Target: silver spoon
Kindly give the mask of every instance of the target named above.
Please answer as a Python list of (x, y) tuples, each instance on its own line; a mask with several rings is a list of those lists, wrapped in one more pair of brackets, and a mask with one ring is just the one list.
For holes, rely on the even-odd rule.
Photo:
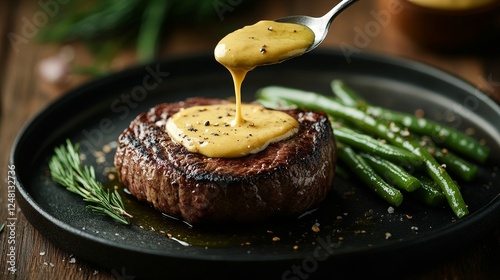
[(279, 22), (300, 24), (306, 26), (312, 30), (315, 35), (314, 43), (304, 52), (308, 52), (314, 49), (322, 43), (328, 32), (330, 26), (333, 19), (357, 0), (343, 0), (339, 3), (323, 16), (321, 17), (314, 17), (298, 15), (299, 16), (290, 16), (274, 20)]

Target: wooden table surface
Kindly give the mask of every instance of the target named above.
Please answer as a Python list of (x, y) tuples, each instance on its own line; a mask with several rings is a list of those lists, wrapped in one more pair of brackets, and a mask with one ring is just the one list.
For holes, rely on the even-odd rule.
[[(61, 45), (40, 45), (32, 36), (37, 30), (27, 30), (26, 21), (33, 21), (38, 10), (39, 1), (0, 1), (0, 78), (1, 100), (0, 167), (0, 223), (6, 222), (9, 217), (15, 217), (15, 266), (18, 270), (14, 275), (8, 270), (9, 236), (11, 229), (5, 230), (0, 234), (0, 279), (133, 279), (133, 276), (123, 277), (122, 273), (98, 267), (54, 246), (29, 223), (20, 208), (11, 216), (8, 211), (8, 195), (9, 155), (13, 142), (23, 124), (39, 110), (69, 90), (87, 81), (90, 77), (73, 75), (64, 84), (53, 84), (42, 79), (36, 68), (41, 60), (57, 53)], [(442, 52), (422, 47), (389, 22), (378, 29), (373, 29), (362, 45), (356, 32), (375, 24), (375, 15), (383, 9), (373, 1), (361, 0), (334, 21), (330, 33), (321, 47), (328, 48), (343, 46), (355, 47), (357, 51), (378, 53), (418, 60), (450, 72), (472, 83), (496, 100), (500, 102), (500, 53), (498, 32), (488, 35), (491, 39), (489, 45), (465, 50)], [(212, 50), (224, 30), (229, 30), (263, 19), (270, 19), (288, 15), (303, 14), (318, 16), (328, 10), (336, 1), (269, 0), (260, 2), (258, 7), (250, 6), (240, 9), (233, 0), (234, 10), (224, 12), (224, 18), (202, 27), (177, 27), (164, 39), (161, 49), (161, 57), (173, 57), (177, 55)], [(427, 266), (415, 273), (401, 275), (400, 279), (500, 279), (500, 226), (480, 240), (473, 240), (455, 255), (437, 262), (432, 266)], [(133, 48), (118, 54), (109, 67), (112, 72), (135, 64)], [(74, 43), (70, 45), (75, 50), (75, 61), (82, 63), (92, 63), (93, 56), (80, 44)], [(12, 42), (13, 34), (23, 36), (24, 40)]]

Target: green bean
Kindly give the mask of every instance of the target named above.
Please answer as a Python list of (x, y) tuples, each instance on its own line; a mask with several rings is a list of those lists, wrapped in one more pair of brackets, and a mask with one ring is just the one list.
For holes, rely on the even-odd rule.
[(411, 196), (423, 203), (429, 206), (434, 207), (438, 207), (444, 205), (446, 201), (446, 198), (440, 190), (436, 183), (428, 178), (423, 176), (419, 177), (420, 184), (420, 188), (411, 193)]
[(401, 192), (388, 184), (358, 155), (348, 146), (338, 144), (337, 148), (337, 152), (340, 160), (347, 165), (352, 172), (367, 186), (380, 197), (393, 206), (400, 206), (403, 200), (403, 196)]
[(371, 166), (374, 171), (388, 183), (394, 186), (399, 189), (409, 192), (413, 192), (420, 187), (420, 183), (417, 178), (409, 174), (406, 170), (399, 166), (391, 162), (376, 156), (371, 155), (366, 153), (359, 153), (360, 156)]
[[(385, 115), (387, 120), (396, 121), (403, 118), (412, 118), (412, 123), (417, 124), (417, 118), (421, 122), (425, 121), (432, 124), (429, 120), (425, 120), (412, 115), (392, 111), (388, 109), (369, 105), (359, 94), (347, 86), (340, 80), (332, 80), (331, 85), (332, 89), (336, 96), (340, 98), (345, 105), (366, 108), (368, 105), (369, 112), (377, 116), (381, 117)], [(433, 145), (431, 154), (436, 158), (439, 163), (446, 165), (447, 170), (464, 180), (469, 182), (474, 179), (477, 174), (477, 166), (448, 151), (449, 152), (443, 152), (434, 145)], [(462, 143), (462, 144), (473, 148), (465, 149), (466, 153), (472, 153), (473, 157), (480, 157), (475, 159), (482, 162), (487, 158), (488, 152), (488, 148), (479, 144), (476, 140), (465, 135), (461, 135), (460, 138), (468, 137), (467, 141)], [(423, 131), (410, 126), (410, 130), (417, 132), (421, 132)], [(458, 139), (458, 131), (454, 131), (454, 139)], [(431, 139), (424, 141), (429, 144), (434, 142)], [(450, 128), (445, 128), (449, 131), (453, 130)], [(433, 124), (435, 129), (437, 124)], [(479, 148), (480, 151), (476, 153)]]
[(426, 150), (417, 143), (407, 137), (403, 138), (400, 134), (386, 124), (374, 118), (363, 111), (356, 108), (346, 106), (339, 103), (330, 98), (320, 94), (281, 87), (271, 87), (261, 88), (257, 93), (257, 97), (262, 97), (265, 99), (283, 99), (287, 102), (291, 102), (299, 107), (325, 111), (327, 113), (336, 117), (342, 118), (356, 125), (358, 129), (385, 139), (394, 145), (408, 150), (423, 158), (425, 167), (428, 174), (433, 180), (437, 182), (446, 198), (450, 207), (458, 218), (466, 216), (469, 212), (458, 187), (446, 171)]
[(391, 121), (409, 129), (409, 130), (419, 134), (432, 136), (433, 140), (452, 150), (476, 161), (483, 163), (487, 160), (490, 152), (489, 148), (473, 138), (453, 128), (425, 118), (418, 117), (414, 115), (395, 111), (375, 106), (367, 106), (367, 110), (370, 114), (379, 118)]
[(484, 163), (488, 157), (490, 152), (489, 148), (473, 138), (449, 126), (424, 118), (418, 117), (414, 115), (376, 106), (370, 105), (353, 90), (347, 86), (342, 81), (336, 80), (332, 80), (332, 89), (337, 96), (347, 105), (352, 106), (358, 106), (358, 108), (366, 108), (370, 114), (379, 118), (394, 122), (416, 133), (433, 136), (435, 142), (441, 142), (447, 147), (463, 155), (482, 163)]
[(406, 145), (410, 147), (414, 152), (419, 154), (424, 157), (425, 166), (428, 174), (438, 185), (445, 196), (451, 208), (457, 217), (461, 218), (465, 216), (469, 213), (467, 206), (464, 201), (460, 191), (459, 187), (456, 183), (450, 176), (446, 170), (436, 161), (434, 157), (423, 148), (419, 146), (419, 144), (414, 141), (406, 141)]
[(455, 174), (465, 181), (470, 182), (474, 180), (477, 175), (478, 171), (478, 167), (471, 163), (466, 161), (454, 154), (450, 152), (443, 153), (440, 149), (439, 151), (435, 152), (434, 156), (438, 162), (444, 165), (446, 169), (450, 171), (451, 173)]
[(367, 104), (365, 100), (356, 92), (350, 88), (346, 86), (344, 82), (341, 80), (336, 79), (332, 81), (330, 85), (333, 92), (341, 101), (344, 105), (349, 106), (355, 107), (364, 106)]
[(351, 129), (332, 122), (332, 125), (334, 129), (335, 138), (339, 141), (344, 143), (358, 150), (377, 155), (393, 162), (401, 163), (403, 165), (417, 167), (421, 166), (423, 162), (422, 158), (404, 149), (381, 142), (368, 135), (357, 132)]
[[(341, 100), (344, 105), (352, 106), (356, 106), (359, 108), (366, 108), (368, 105), (369, 111), (368, 112), (380, 117), (385, 116), (387, 120), (396, 121), (403, 118), (411, 118), (413, 124), (417, 123), (417, 117), (409, 114), (391, 111), (388, 109), (379, 107), (371, 106), (355, 91), (349, 87), (341, 80), (333, 80), (331, 83), (331, 87), (336, 96)], [(474, 179), (478, 171), (477, 166), (458, 156), (450, 152), (443, 152), (433, 144), (431, 154), (436, 158), (439, 163), (446, 165), (447, 170), (464, 180), (469, 182)], [(484, 161), (489, 153), (488, 148), (479, 144), (476, 140), (469, 137), (466, 142), (463, 142), (462, 144), (473, 148), (465, 149), (466, 153), (470, 153), (479, 161)], [(418, 133), (422, 131), (412, 126), (410, 129)], [(426, 121), (428, 124), (432, 122), (418, 118), (420, 122)], [(457, 139), (458, 132), (454, 131), (455, 139)], [(424, 141), (426, 142), (433, 143), (431, 139)], [(461, 135), (461, 139), (469, 136)], [(446, 128), (447, 130), (451, 130), (451, 128)], [(437, 127), (433, 124), (435, 129)]]
[(446, 149), (442, 149), (435, 144), (430, 137), (424, 136), (417, 141), (430, 152), (429, 153), (434, 156), (438, 162), (444, 165), (449, 172), (459, 177), (463, 180), (470, 182), (477, 176), (478, 171), (478, 167), (475, 165), (449, 151)]

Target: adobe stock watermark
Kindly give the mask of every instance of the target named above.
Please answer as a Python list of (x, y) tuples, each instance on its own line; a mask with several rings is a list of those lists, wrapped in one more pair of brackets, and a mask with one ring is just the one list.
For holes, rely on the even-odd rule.
[(226, 18), (224, 18), (224, 14), (227, 12), (233, 12), (236, 7), (241, 4), (245, 0), (228, 0), (224, 1), (220, 0), (214, 0), (213, 2), (213, 6), (221, 22), (222, 21)]
[[(437, 117), (449, 126), (454, 129), (459, 130), (464, 124), (464, 120), (471, 119), (474, 112), (477, 112), (480, 105), (480, 102), (476, 96), (470, 95), (464, 98), (461, 103), (456, 103), (442, 111)], [(437, 144), (441, 144), (444, 140), (442, 135), (432, 135), (432, 140)]]
[(118, 271), (115, 269), (114, 268), (111, 272), (115, 278), (115, 279), (120, 280), (132, 280), (136, 278), (137, 277), (133, 275), (129, 275), (126, 271), (126, 268), (124, 267), (122, 267), (120, 271)]
[(390, 23), (392, 19), (392, 16), (399, 13), (403, 10), (403, 6), (399, 0), (391, 0), (386, 9), (378, 10), (380, 11), (371, 10), (370, 13), (372, 20), (368, 21), (363, 27), (355, 26), (354, 29), (355, 34), (353, 40), (354, 46), (343, 41), (340, 45), (340, 48), (347, 62), (350, 63), (352, 55), (361, 53), (361, 51), (369, 46), (374, 38), (380, 35), (383, 29), (387, 27)]
[(4, 257), (6, 258), (7, 268), (10, 274), (15, 274), (17, 270), (17, 259), (16, 250), (17, 234), (16, 230), (17, 224), (17, 213), (16, 190), (17, 180), (16, 169), (14, 165), (9, 165), (7, 172), (7, 192), (6, 196), (7, 206), (8, 215), (6, 224), (2, 225), (2, 230), (6, 229), (7, 239), (7, 243)]
[[(437, 119), (442, 121), (452, 128), (459, 130), (465, 126), (464, 124), (466, 121), (474, 118), (474, 114), (481, 110), (481, 100), (479, 100), (478, 96), (488, 95), (481, 90), (478, 85), (475, 89), (474, 94), (468, 95), (459, 103), (455, 103), (448, 107), (444, 110), (439, 112), (439, 115), (437, 115)], [(495, 81), (491, 72), (486, 79), (480, 78), (485, 81), (486, 81), (487, 85), (486, 86), (492, 90), (500, 87), (500, 81)], [(440, 144), (445, 141), (442, 135), (436, 134), (438, 135), (432, 135), (432, 139), (436, 144)]]
[[(110, 107), (111, 112), (117, 115), (120, 120), (124, 120), (130, 116), (131, 110), (138, 107), (140, 102), (144, 101), (147, 97), (148, 93), (156, 89), (171, 73), (160, 70), (160, 64), (156, 64), (153, 68), (150, 64), (144, 68), (146, 74), (143, 76), (141, 84), (134, 87), (128, 92), (123, 93), (117, 98), (111, 102)], [(105, 136), (113, 133), (118, 129), (114, 124), (112, 119), (108, 117), (104, 117), (99, 122), (97, 128), (90, 129), (83, 129), (81, 132), (86, 138), (80, 142), (81, 149), (86, 148), (91, 151), (92, 147), (101, 146), (103, 143)]]
[(26, 44), (38, 34), (39, 29), (47, 25), (49, 21), (49, 19), (55, 17), (59, 13), (61, 5), (67, 4), (70, 0), (39, 0), (38, 3), (39, 10), (34, 13), (31, 17), (32, 18), (26, 17), (21, 18), (22, 25), (21, 29), (20, 34), (12, 32), (7, 33), (7, 37), (16, 55), (20, 50), (20, 46)]
[(340, 246), (340, 243), (332, 241), (332, 236), (327, 236), (326, 239), (319, 237), (316, 240), (317, 245), (313, 251), (312, 256), (304, 258), (300, 264), (294, 264), (287, 270), (283, 273), (281, 279), (284, 280), (297, 280), (308, 279), (314, 273), (318, 270), (320, 263), (327, 260), (334, 252), (334, 250)]

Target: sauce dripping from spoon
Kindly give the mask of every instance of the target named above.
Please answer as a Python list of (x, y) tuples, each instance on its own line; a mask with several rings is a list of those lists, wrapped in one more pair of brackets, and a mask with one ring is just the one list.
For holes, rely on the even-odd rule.
[(284, 112), (266, 109), (260, 105), (254, 104), (242, 104), (241, 91), (241, 86), (248, 72), (258, 66), (278, 63), (293, 57), (303, 54), (314, 41), (314, 34), (308, 27), (298, 24), (269, 21), (265, 20), (232, 32), (223, 38), (214, 49), (214, 55), (217, 61), (229, 70), (233, 79), (235, 95), (235, 104), (199, 106), (183, 109), (167, 120), (167, 131), (173, 140), (181, 144), (192, 152), (200, 153), (209, 157), (239, 157), (258, 152), (266, 148), (269, 144), (283, 140), (297, 133), (299, 126), (298, 121)]
[(282, 23), (268, 20), (264, 20), (235, 31), (229, 34), (219, 42), (214, 51), (214, 55), (217, 61), (226, 67), (230, 72), (234, 82), (237, 111), (235, 122), (240, 123), (244, 121), (241, 112), (241, 86), (248, 71), (262, 65), (275, 64), (296, 56), (302, 55), (314, 41), (314, 34), (307, 26), (290, 23)]

